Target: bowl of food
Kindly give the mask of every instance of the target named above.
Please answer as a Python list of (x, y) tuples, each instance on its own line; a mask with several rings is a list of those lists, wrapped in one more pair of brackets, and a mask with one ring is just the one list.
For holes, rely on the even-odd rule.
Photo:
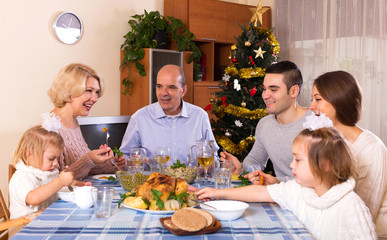
[[(72, 202), (72, 198), (71, 196), (73, 192), (73, 191), (70, 190), (68, 186), (64, 187), (58, 191), (58, 195), (61, 200), (69, 202)], [(72, 186), (73, 190), (77, 188), (77, 186)]]
[(216, 219), (221, 220), (233, 220), (237, 219), (242, 216), (245, 211), (249, 206), (249, 204), (240, 201), (222, 200), (217, 200), (215, 201), (211, 201), (200, 204), (200, 206), (202, 209), (207, 211), (211, 213)]
[(141, 185), (144, 183), (145, 183), (149, 176), (149, 174), (144, 173), (140, 172), (138, 173), (134, 173), (130, 171), (118, 171), (116, 174), (121, 186), (127, 191), (132, 191), (136, 186)]
[(191, 184), (196, 179), (197, 175), (197, 167), (190, 166), (186, 166), (186, 164), (182, 163), (181, 164), (179, 160), (177, 160), (177, 162), (172, 165), (165, 168), (164, 173), (166, 175), (176, 178), (180, 178), (184, 180), (189, 184)]

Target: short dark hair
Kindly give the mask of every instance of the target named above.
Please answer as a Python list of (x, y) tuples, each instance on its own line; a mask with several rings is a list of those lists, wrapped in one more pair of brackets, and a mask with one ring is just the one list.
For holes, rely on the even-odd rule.
[(320, 76), (314, 80), (314, 86), (316, 87), (322, 98), (329, 102), (335, 108), (336, 114), (336, 118), (343, 124), (349, 126), (353, 126), (360, 120), (362, 107), (362, 95), (361, 90), (356, 80), (352, 75), (347, 72), (343, 71), (331, 71), (333, 72), (328, 72)]
[(312, 131), (305, 128), (295, 139), (293, 144), (300, 143), (306, 145), (311, 171), (322, 180), (321, 181), (326, 183), (331, 187), (346, 181), (354, 174), (354, 169), (355, 167), (353, 157), (349, 148), (341, 133), (337, 129), (331, 128), (322, 128)]
[(290, 61), (280, 61), (282, 62), (275, 63), (269, 66), (266, 70), (266, 74), (270, 73), (277, 74), (283, 74), (284, 76), (284, 82), (287, 87), (288, 92), (292, 86), (297, 85), (299, 86), (299, 93), (297, 94), (300, 94), (303, 82), (303, 80), (301, 72), (295, 63), (294, 63)]

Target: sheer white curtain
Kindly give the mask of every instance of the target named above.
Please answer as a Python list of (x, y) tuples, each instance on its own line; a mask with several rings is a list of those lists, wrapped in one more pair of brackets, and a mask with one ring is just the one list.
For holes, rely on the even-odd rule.
[(292, 60), (300, 67), (305, 81), (302, 92), (300, 102), (304, 106), (309, 106), (312, 85), (314, 78), (327, 71), (342, 70), (350, 72), (358, 81), (363, 91), (363, 114), (358, 126), (368, 129), (380, 137), (385, 144), (387, 143), (387, 31), (387, 0), (276, 0), (275, 21), (275, 34), (280, 44), (281, 48), (279, 56), (281, 60)]

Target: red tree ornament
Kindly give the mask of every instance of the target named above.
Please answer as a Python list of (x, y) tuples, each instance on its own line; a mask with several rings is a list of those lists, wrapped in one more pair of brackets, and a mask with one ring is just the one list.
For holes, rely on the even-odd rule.
[(250, 95), (253, 96), (255, 95), (257, 91), (256, 87), (254, 87), (254, 88), (250, 90)]
[(237, 61), (238, 60), (234, 57), (232, 60), (233, 63), (236, 63)]

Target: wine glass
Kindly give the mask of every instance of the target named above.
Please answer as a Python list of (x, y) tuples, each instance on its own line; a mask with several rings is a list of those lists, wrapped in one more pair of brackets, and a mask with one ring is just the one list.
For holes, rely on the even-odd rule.
[(131, 148), (129, 155), (129, 166), (134, 168), (135, 172), (135, 173), (139, 173), (143, 172), (143, 169), (144, 163), (146, 159), (146, 152), (145, 148), (137, 147), (133, 147), (135, 148)]
[(214, 144), (213, 140), (201, 140), (196, 142), (198, 143), (195, 145), (196, 149), (196, 154), (198, 162), (204, 169), (204, 182), (208, 182), (208, 169), (212, 164), (214, 161)]
[(155, 158), (160, 165), (161, 167), (161, 173), (164, 173), (165, 167), (165, 166), (169, 161), (171, 157), (170, 147), (157, 147), (155, 150)]

